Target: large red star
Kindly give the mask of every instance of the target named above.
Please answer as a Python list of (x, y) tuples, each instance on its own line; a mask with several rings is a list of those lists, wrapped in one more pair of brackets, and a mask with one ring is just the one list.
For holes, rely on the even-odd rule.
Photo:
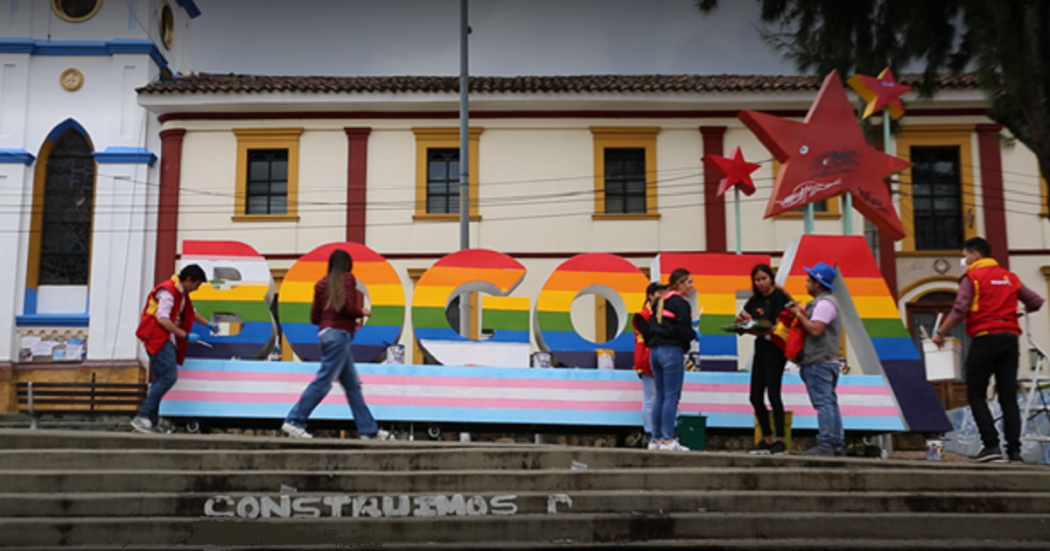
[(891, 69), (887, 67), (876, 78), (857, 74), (852, 76), (848, 81), (849, 85), (867, 104), (862, 118), (867, 118), (884, 107), (893, 119), (899, 119), (904, 113), (904, 109), (900, 99), (903, 94), (911, 89), (911, 87), (897, 84)]
[(724, 175), (716, 192), (716, 196), (721, 197), (730, 188), (737, 185), (744, 194), (750, 196), (755, 192), (755, 186), (750, 175), (762, 165), (746, 162), (743, 157), (740, 146), (734, 148), (729, 158), (711, 155), (705, 155), (702, 159), (708, 167)]
[(905, 231), (893, 206), (889, 190), (882, 178), (906, 168), (912, 164), (868, 146), (836, 70), (831, 72), (826, 78), (803, 123), (748, 110), (742, 111), (738, 117), (759, 139), (782, 165), (774, 185), (774, 189), (764, 218), (797, 209), (809, 203), (828, 199), (848, 191), (854, 195), (853, 207), (896, 241), (905, 237)]

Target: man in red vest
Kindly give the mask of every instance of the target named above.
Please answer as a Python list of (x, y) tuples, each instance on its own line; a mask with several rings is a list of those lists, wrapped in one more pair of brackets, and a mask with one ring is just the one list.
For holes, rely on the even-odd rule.
[(207, 278), (202, 268), (195, 264), (184, 267), (178, 275), (157, 285), (151, 292), (141, 316), (136, 335), (142, 342), (149, 356), (153, 380), (143, 405), (131, 423), (133, 430), (144, 433), (159, 433), (159, 405), (164, 395), (170, 390), (177, 380), (177, 366), (182, 364), (186, 356), (188, 345), (199, 340), (199, 334), (192, 332), (194, 321), (206, 326), (215, 334), (219, 325), (206, 319), (196, 312), (189, 297)]
[[(990, 245), (984, 238), (974, 237), (964, 242), (962, 263), (967, 271), (960, 279), (957, 297), (950, 314), (937, 330), (931, 341), (941, 348), (954, 327), (965, 320), (967, 335), (972, 339), (965, 367), (967, 398), (982, 439), (982, 450), (972, 458), (978, 462), (991, 462), (1021, 461), (1020, 448), (1021, 422), (1016, 393), (1019, 354), (1018, 340), (1021, 330), (1018, 321), (1018, 301), (1023, 303), (1027, 312), (1037, 311), (1045, 301), (1022, 284), (1015, 274), (1003, 268), (992, 258)], [(1002, 413), (1007, 456), (1003, 456), (992, 416), (987, 405), (987, 386), (994, 374)]]

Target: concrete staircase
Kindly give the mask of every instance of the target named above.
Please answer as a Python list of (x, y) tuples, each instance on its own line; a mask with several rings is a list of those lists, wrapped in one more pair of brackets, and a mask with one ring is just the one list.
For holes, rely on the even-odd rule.
[(616, 546), (739, 549), (1045, 549), (1050, 548), (1050, 469), (1027, 465), (980, 465), (859, 459), (750, 456), (745, 454), (653, 452), (629, 449), (418, 442), (386, 442), (203, 435), (152, 436), (107, 432), (0, 429), (0, 548), (177, 549), (379, 547), (386, 549), (611, 547)]

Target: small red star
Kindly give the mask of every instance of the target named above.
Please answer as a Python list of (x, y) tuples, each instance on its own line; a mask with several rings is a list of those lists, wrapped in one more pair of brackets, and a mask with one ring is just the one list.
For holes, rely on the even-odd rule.
[(729, 158), (711, 155), (705, 155), (702, 159), (706, 165), (724, 175), (720, 182), (716, 195), (720, 197), (730, 188), (737, 185), (745, 195), (751, 196), (755, 191), (755, 186), (750, 175), (762, 165), (746, 162), (743, 157), (740, 146), (734, 148)]
[(853, 206), (880, 229), (897, 240), (905, 237), (905, 231), (894, 208), (889, 190), (882, 178), (909, 167), (910, 163), (870, 147), (867, 143), (836, 71), (832, 71), (826, 78), (804, 121), (799, 122), (748, 110), (742, 111), (738, 117), (758, 138), (782, 164), (764, 218), (797, 209), (809, 203), (825, 200), (849, 191), (854, 197)]
[(887, 67), (875, 78), (857, 74), (852, 76), (848, 81), (849, 85), (867, 104), (862, 118), (867, 118), (876, 112), (885, 107), (893, 119), (899, 119), (904, 113), (904, 109), (900, 99), (902, 95), (911, 89), (911, 87), (897, 84), (891, 69)]

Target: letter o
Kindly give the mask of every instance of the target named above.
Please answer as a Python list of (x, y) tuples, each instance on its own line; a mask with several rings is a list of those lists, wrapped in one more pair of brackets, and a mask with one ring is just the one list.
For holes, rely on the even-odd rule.
[(238, 503), (236, 509), (238, 517), (245, 518), (251, 518), (253, 519), (258, 517), (260, 513), (260, 505), (258, 500), (254, 497), (249, 496), (241, 499)]

